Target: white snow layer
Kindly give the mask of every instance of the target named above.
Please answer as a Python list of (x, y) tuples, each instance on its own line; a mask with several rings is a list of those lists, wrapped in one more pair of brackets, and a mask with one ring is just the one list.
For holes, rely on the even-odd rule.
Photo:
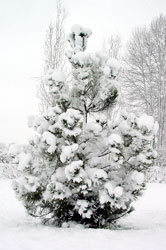
[(158, 128), (159, 126), (157, 122), (155, 122), (153, 117), (151, 116), (149, 116), (145, 114), (137, 118), (137, 123), (140, 129), (141, 128), (147, 128), (148, 131), (153, 131), (155, 135), (156, 133), (157, 135)]
[(12, 154), (10, 155), (15, 156), (20, 153), (21, 146), (16, 144), (11, 144), (9, 148), (9, 154)]
[(49, 73), (44, 76), (43, 77), (42, 79), (43, 83), (49, 86), (51, 83), (52, 85), (52, 80), (56, 82), (65, 82), (66, 78), (65, 74), (61, 71), (55, 70), (51, 70), (48, 72)]
[(132, 178), (135, 182), (136, 181), (137, 184), (142, 184), (144, 181), (144, 174), (137, 171), (134, 171), (132, 174)]
[(43, 140), (49, 145), (48, 152), (51, 154), (55, 152), (56, 148), (56, 139), (55, 135), (54, 135), (51, 133), (47, 131), (46, 130), (43, 134)]
[[(166, 184), (149, 184), (143, 197), (141, 198), (135, 203), (136, 211), (121, 220), (119, 230), (84, 229), (79, 225), (71, 224), (72, 228), (58, 228), (41, 225), (39, 221), (27, 215), (21, 203), (15, 197), (14, 191), (12, 189), (9, 181), (0, 180), (0, 250), (63, 250), (111, 250), (166, 250), (166, 239), (165, 235), (166, 229), (166, 196), (164, 195), (166, 192)], [(80, 210), (86, 207), (85, 201), (79, 202)]]
[(108, 139), (108, 141), (110, 145), (119, 144), (123, 143), (123, 141), (120, 135), (116, 134), (111, 134)]
[(27, 167), (29, 163), (32, 159), (32, 157), (30, 153), (27, 153), (21, 152), (18, 157), (19, 158), (19, 162), (18, 169), (21, 170), (22, 170)]
[(63, 72), (59, 71), (54, 71), (52, 75), (52, 79), (55, 81), (60, 82), (65, 82), (66, 78)]
[(66, 162), (68, 160), (73, 157), (75, 152), (78, 148), (78, 144), (71, 144), (73, 145), (66, 146), (62, 146), (62, 152), (60, 156), (60, 159), (62, 163)]

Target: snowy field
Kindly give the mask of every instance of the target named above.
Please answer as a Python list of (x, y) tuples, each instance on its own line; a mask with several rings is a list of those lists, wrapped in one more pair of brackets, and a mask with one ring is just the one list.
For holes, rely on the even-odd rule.
[(61, 229), (42, 225), (31, 217), (27, 216), (20, 202), (16, 200), (14, 193), (10, 186), (10, 181), (0, 181), (0, 250), (166, 250), (166, 184), (149, 184), (143, 197), (138, 200), (135, 204), (136, 211), (120, 221), (120, 226), (118, 230), (100, 230), (76, 228), (66, 229)]

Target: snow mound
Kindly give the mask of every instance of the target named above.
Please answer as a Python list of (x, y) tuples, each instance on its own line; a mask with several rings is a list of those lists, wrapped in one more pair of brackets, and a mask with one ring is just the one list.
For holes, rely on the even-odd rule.
[(143, 115), (138, 118), (137, 119), (137, 123), (139, 128), (143, 129), (147, 129), (149, 131), (153, 131), (154, 134), (157, 134), (158, 128), (159, 127), (157, 122), (155, 122), (153, 117), (151, 116), (149, 116), (145, 114)]
[(60, 82), (65, 82), (66, 78), (63, 72), (59, 71), (54, 71), (52, 75), (52, 79), (55, 81)]

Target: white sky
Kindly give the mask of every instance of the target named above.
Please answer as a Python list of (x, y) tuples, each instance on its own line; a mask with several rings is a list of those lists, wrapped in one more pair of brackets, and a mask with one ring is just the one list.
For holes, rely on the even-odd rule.
[[(37, 92), (36, 87), (37, 83), (33, 78), (41, 75), (43, 59), (43, 47), (46, 29), (51, 21), (55, 21), (56, 0), (0, 0), (0, 142), (11, 143), (11, 142), (26, 143), (32, 131), (27, 126), (27, 119), (30, 114), (38, 114), (38, 105), (39, 101), (36, 97)], [(69, 13), (68, 15), (66, 28), (69, 32), (71, 25), (76, 23), (92, 29), (93, 34), (89, 41), (89, 50), (94, 51), (100, 48), (103, 39), (112, 34), (120, 34), (124, 43), (128, 40), (132, 30), (137, 26), (148, 24), (151, 20), (159, 14), (166, 12), (166, 0), (67, 0), (64, 1)]]

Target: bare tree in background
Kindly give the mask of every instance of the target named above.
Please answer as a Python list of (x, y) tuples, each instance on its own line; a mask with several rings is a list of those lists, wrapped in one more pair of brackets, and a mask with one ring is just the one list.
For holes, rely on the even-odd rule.
[[(44, 63), (43, 70), (45, 75), (49, 70), (55, 69), (60, 70), (64, 70), (65, 64), (65, 50), (66, 46), (65, 31), (65, 23), (67, 15), (67, 11), (63, 4), (62, 0), (57, 0), (56, 3), (56, 19), (55, 23), (50, 23), (50, 24), (46, 32), (46, 36), (44, 46)], [(40, 107), (41, 111), (43, 111), (49, 107), (54, 105), (54, 101), (52, 97), (48, 92), (42, 81), (41, 81), (39, 85), (38, 92), (38, 96), (40, 100)]]
[(111, 36), (103, 41), (103, 43), (102, 50), (111, 57), (118, 59), (120, 58), (121, 50), (122, 46), (121, 39), (119, 35), (111, 35)]
[(159, 124), (158, 143), (158, 147), (162, 148), (166, 142), (166, 75), (166, 16), (161, 15), (155, 19), (151, 22), (150, 26), (137, 29), (133, 32), (132, 37), (128, 45), (127, 54), (125, 58), (126, 66), (125, 74), (123, 76), (125, 83), (127, 98), (129, 106), (132, 102), (132, 108), (134, 108), (140, 113), (146, 112), (146, 113), (155, 117)]
[(153, 79), (156, 73), (154, 69), (156, 64), (152, 58), (152, 44), (149, 43), (151, 34), (146, 28), (138, 28), (132, 33), (132, 37), (129, 43), (127, 48), (127, 52), (125, 58), (126, 67), (123, 75), (124, 79), (127, 97), (128, 102), (131, 109), (135, 109), (139, 113), (145, 112), (149, 114), (154, 115), (154, 96), (152, 99), (152, 92), (154, 92), (156, 85)]

